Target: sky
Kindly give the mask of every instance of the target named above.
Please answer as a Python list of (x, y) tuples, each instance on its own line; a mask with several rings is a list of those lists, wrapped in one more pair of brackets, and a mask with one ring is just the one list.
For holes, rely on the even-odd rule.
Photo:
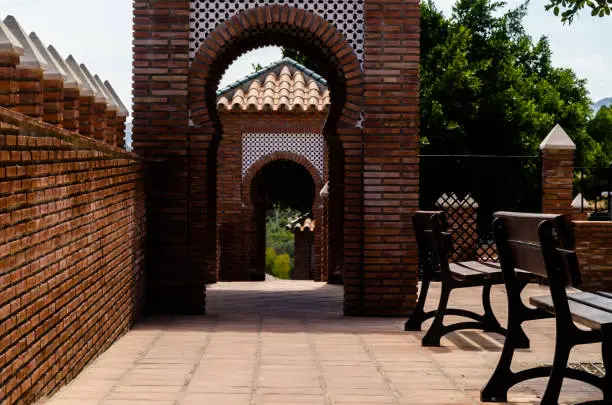
[[(125, 104), (131, 109), (131, 82), (132, 0), (0, 0), (0, 18), (4, 19), (8, 15), (13, 15), (27, 32), (35, 31), (46, 45), (51, 44), (65, 57), (72, 54), (76, 60), (87, 65), (93, 73), (97, 73), (104, 80), (109, 80)], [(612, 36), (612, 17), (600, 19), (591, 17), (589, 12), (583, 13), (571, 26), (565, 25), (551, 13), (544, 11), (545, 0), (532, 0), (525, 23), (528, 33), (535, 39), (545, 34), (549, 38), (553, 55), (553, 61), (556, 66), (572, 68), (580, 78), (586, 78), (589, 91), (594, 102), (606, 97), (612, 97), (612, 48), (606, 44)], [(255, 50), (242, 56), (228, 69), (221, 82), (224, 86), (251, 73), (253, 62), (265, 66), (281, 58), (280, 48), (268, 47)], [(434, 0), (441, 10), (449, 15), (454, 0)], [(522, 0), (508, 0), (509, 7), (520, 4)]]

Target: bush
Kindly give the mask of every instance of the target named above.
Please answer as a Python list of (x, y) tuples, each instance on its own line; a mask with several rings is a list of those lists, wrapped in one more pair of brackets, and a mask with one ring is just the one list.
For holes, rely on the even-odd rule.
[(266, 251), (265, 264), (267, 273), (277, 278), (287, 280), (291, 279), (291, 272), (293, 268), (293, 263), (289, 255), (285, 253), (278, 256), (274, 248), (267, 248)]

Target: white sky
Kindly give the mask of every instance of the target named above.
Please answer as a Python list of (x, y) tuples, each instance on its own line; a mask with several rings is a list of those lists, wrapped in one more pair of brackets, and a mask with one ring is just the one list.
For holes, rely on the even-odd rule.
[[(84, 63), (104, 80), (109, 80), (127, 106), (131, 108), (131, 82), (132, 0), (0, 0), (0, 18), (4, 19), (9, 14), (15, 16), (27, 32), (35, 31), (46, 45), (53, 44), (65, 58), (71, 53), (79, 62)], [(612, 47), (606, 44), (612, 36), (612, 17), (602, 19), (590, 17), (590, 12), (585, 13), (570, 26), (564, 25), (550, 13), (544, 11), (545, 0), (532, 0), (526, 23), (527, 30), (535, 38), (545, 35), (549, 37), (553, 54), (553, 61), (556, 66), (570, 67), (582, 78), (586, 78), (593, 101), (612, 96)], [(229, 68), (221, 83), (222, 87), (252, 72), (252, 63), (259, 63), (264, 66), (280, 59), (280, 48), (268, 47), (256, 50), (242, 56)], [(449, 13), (454, 0), (435, 0), (444, 13)], [(508, 0), (509, 5), (518, 5), (521, 0)]]

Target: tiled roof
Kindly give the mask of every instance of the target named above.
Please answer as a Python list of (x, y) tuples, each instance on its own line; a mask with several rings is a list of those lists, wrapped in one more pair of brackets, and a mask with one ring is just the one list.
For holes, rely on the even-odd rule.
[(284, 59), (248, 76), (221, 90), (217, 94), (217, 107), (219, 111), (282, 111), (293, 111), (297, 112), (306, 111), (316, 112), (325, 111), (329, 108), (330, 98), (327, 83), (322, 77), (289, 58)]
[(299, 217), (292, 221), (286, 226), (287, 230), (294, 232), (301, 231), (310, 230), (308, 231), (314, 232), (316, 225), (316, 221), (309, 216), (311, 214), (307, 214)]

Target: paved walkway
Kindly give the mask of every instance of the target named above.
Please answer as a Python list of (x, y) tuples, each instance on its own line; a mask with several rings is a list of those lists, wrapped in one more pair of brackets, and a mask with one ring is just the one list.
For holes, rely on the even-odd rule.
[[(403, 319), (341, 318), (342, 288), (309, 282), (270, 281), (261, 283), (221, 283), (208, 289), (209, 316), (203, 317), (159, 317), (145, 319), (88, 367), (79, 377), (44, 403), (50, 405), (87, 404), (114, 405), (152, 404), (161, 405), (268, 405), (395, 404), (479, 404), (479, 391), (496, 364), (502, 345), (501, 337), (474, 331), (455, 333), (444, 339), (440, 348), (421, 348), (420, 343), (421, 333), (403, 333)], [(547, 363), (552, 359), (554, 329), (550, 321), (531, 323), (527, 330), (532, 339), (532, 349), (519, 353), (518, 360), (523, 366)], [(508, 399), (517, 404), (536, 404), (546, 381), (541, 380), (534, 383), (524, 384), (512, 390)], [(601, 398), (600, 394), (579, 383), (570, 381), (564, 386), (562, 403)], [(591, 345), (575, 351), (572, 362), (600, 362), (599, 346)], [(453, 301), (465, 307), (478, 307), (479, 292), (459, 291)], [(493, 304), (502, 318), (505, 312), (504, 295), (502, 288), (495, 288)], [(543, 289), (533, 287), (528, 293), (542, 293)]]

